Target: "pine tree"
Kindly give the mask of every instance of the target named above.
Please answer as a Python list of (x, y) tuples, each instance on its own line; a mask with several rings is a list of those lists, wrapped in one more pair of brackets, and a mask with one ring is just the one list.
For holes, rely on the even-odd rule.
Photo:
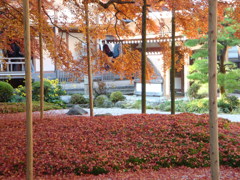
[[(235, 46), (240, 45), (240, 38), (236, 36), (236, 32), (240, 30), (240, 23), (230, 17), (230, 10), (226, 10), (226, 14), (224, 20), (218, 24), (218, 36), (217, 40), (218, 58), (218, 83), (220, 90), (221, 96), (225, 93), (233, 92), (236, 89), (240, 89), (239, 80), (240, 80), (239, 69), (236, 69), (236, 65), (228, 61), (228, 48)], [(202, 84), (207, 82), (207, 69), (207, 62), (206, 58), (208, 53), (208, 35), (198, 39), (188, 40), (185, 45), (191, 47), (199, 46), (199, 48), (193, 53), (192, 58), (196, 60), (193, 65), (190, 69), (191, 73), (188, 78), (194, 81), (198, 81)], [(200, 62), (199, 59), (203, 59)]]

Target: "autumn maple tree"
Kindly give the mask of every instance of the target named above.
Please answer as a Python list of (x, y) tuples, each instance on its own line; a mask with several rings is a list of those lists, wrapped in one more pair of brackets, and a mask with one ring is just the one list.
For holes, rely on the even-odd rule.
[[(135, 50), (129, 45), (122, 45), (122, 49), (123, 53), (118, 57), (113, 59), (97, 48), (97, 41), (100, 39), (105, 39), (107, 35), (112, 35), (118, 40), (126, 39), (136, 35), (141, 35), (142, 14), (141, 14), (143, 2), (140, 0), (131, 1), (115, 0), (103, 1), (89, 0), (89, 18), (91, 45), (91, 55), (93, 72), (112, 72), (126, 78), (131, 79), (140, 75), (141, 63), (140, 52)], [(84, 51), (84, 47), (85, 39), (77, 37), (71, 34), (71, 29), (75, 29), (75, 31), (80, 33), (85, 34), (84, 7), (83, 1), (69, 0), (64, 0), (60, 3), (53, 1), (42, 0), (41, 14), (42, 24), (42, 29), (39, 29), (38, 24), (39, 15), (37, 8), (37, 1), (30, 0), (30, 5), (32, 57), (38, 57), (39, 52), (38, 35), (38, 31), (42, 32), (44, 48), (55, 63), (59, 69), (61, 69), (72, 72), (81, 77), (87, 72), (87, 64), (86, 57), (82, 53), (75, 60), (68, 49), (67, 45), (62, 36), (62, 31), (79, 40), (79, 42), (75, 49)], [(179, 0), (176, 9), (176, 30), (189, 38), (198, 37), (207, 32), (206, 14), (207, 10), (207, 0), (200, 1), (184, 0)], [(20, 46), (23, 53), (23, 33), (22, 0), (13, 1), (7, 0), (0, 0), (0, 28), (1, 34), (0, 49), (10, 49), (10, 43), (15, 42)], [(172, 0), (148, 0), (147, 17), (147, 34), (159, 34), (167, 28), (168, 24), (163, 18), (154, 18), (149, 15), (153, 12), (161, 12), (172, 9)], [(176, 54), (177, 68), (179, 71), (184, 63), (183, 57), (190, 52), (185, 48), (183, 43), (179, 42)], [(164, 54), (164, 59), (165, 69), (169, 69), (170, 65), (170, 61), (169, 57), (170, 49), (169, 43), (160, 43), (162, 53)], [(147, 65), (147, 80), (151, 79), (154, 73), (149, 62)], [(54, 33), (53, 27), (57, 28), (60, 33)], [(219, 13), (221, 13), (223, 8), (219, 7)], [(163, 38), (161, 35), (157, 38)], [(130, 23), (126, 23), (127, 19)]]

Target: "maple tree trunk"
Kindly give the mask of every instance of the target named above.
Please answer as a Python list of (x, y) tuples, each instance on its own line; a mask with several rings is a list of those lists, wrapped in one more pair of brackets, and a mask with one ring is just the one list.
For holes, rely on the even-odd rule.
[(38, 0), (38, 5), (39, 21), (39, 37), (40, 53), (40, 119), (43, 119), (44, 109), (44, 87), (43, 70), (43, 54), (42, 41), (41, 24), (41, 0)]
[(27, 180), (32, 180), (33, 178), (33, 143), (32, 124), (32, 89), (31, 82), (32, 84), (31, 75), (31, 50), (30, 45), (31, 47), (30, 40), (30, 33), (29, 14), (29, 0), (24, 0), (23, 3), (23, 8), (24, 28), (24, 51), (25, 61), (26, 69), (25, 67), (26, 79), (26, 126), (27, 134), (26, 132), (27, 144), (27, 158), (27, 168), (26, 170)]
[[(226, 61), (227, 47), (226, 45), (222, 51), (220, 58), (220, 73), (225, 74), (226, 74), (226, 70), (224, 64)], [(221, 97), (224, 93), (225, 95), (225, 87), (224, 86), (220, 86), (220, 91)]]
[(144, 2), (142, 9), (142, 113), (146, 113), (146, 9), (147, 7), (146, 0), (143, 0), (143, 4)]
[(89, 27), (88, 8), (88, 0), (85, 0), (84, 4), (85, 6), (86, 25), (86, 34), (87, 48), (87, 52), (88, 68), (88, 77), (89, 93), (89, 100), (90, 112), (90, 116), (93, 116), (93, 95), (92, 82), (93, 84), (92, 77), (92, 68), (91, 64), (90, 49), (90, 42)]
[(211, 173), (211, 179), (216, 180), (218, 180), (220, 175), (219, 162), (219, 155), (218, 134), (218, 128), (217, 107), (217, 10), (217, 0), (209, 0), (209, 20), (208, 29), (209, 35), (208, 44), (209, 66), (209, 113), (210, 135), (210, 151)]
[(172, 13), (172, 37), (171, 54), (171, 62), (170, 79), (170, 83), (171, 99), (171, 114), (175, 114), (175, 9), (173, 6)]

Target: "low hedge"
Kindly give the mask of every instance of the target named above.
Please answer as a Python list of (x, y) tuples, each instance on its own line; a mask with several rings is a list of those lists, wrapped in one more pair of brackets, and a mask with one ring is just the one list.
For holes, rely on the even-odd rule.
[[(21, 102), (19, 103), (0, 103), (0, 114), (9, 113), (25, 112), (25, 103)], [(44, 102), (44, 108), (45, 112), (47, 110), (59, 109), (62, 109), (62, 107), (58, 105), (51, 103)], [(36, 101), (33, 101), (33, 111), (40, 111), (40, 102)]]

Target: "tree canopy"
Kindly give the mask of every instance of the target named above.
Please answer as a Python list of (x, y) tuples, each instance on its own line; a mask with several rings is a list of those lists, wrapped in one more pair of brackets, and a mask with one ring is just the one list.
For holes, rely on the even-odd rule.
[[(240, 39), (237, 33), (240, 29), (240, 22), (238, 22), (232, 14), (235, 10), (235, 8), (225, 8), (224, 19), (218, 23), (218, 35), (217, 42), (218, 64), (218, 83), (220, 87), (220, 91), (222, 95), (225, 93), (225, 88), (228, 92), (232, 92), (236, 89), (239, 89), (239, 70), (235, 69), (236, 65), (228, 62), (228, 49), (231, 47), (240, 45)], [(192, 58), (195, 59), (204, 59), (208, 57), (208, 37), (207, 35), (198, 39), (194, 39), (186, 41), (186, 45), (191, 47), (198, 46), (198, 49), (193, 53)], [(201, 83), (207, 82), (207, 75), (206, 70), (203, 70), (207, 67), (204, 60), (198, 60), (200, 61), (195, 61), (192, 67), (194, 70), (191, 71), (192, 74), (188, 77), (191, 79), (197, 81)]]
[[(104, 53), (96, 49), (96, 41), (99, 39), (105, 39), (106, 35), (111, 35), (118, 39), (128, 38), (136, 35), (140, 35), (141, 31), (142, 15), (141, 13), (143, 4), (141, 0), (108, 0), (97, 1), (95, 0), (88, 0), (89, 7), (91, 46), (91, 56), (94, 72), (101, 71), (106, 71), (106, 63), (109, 68), (108, 70), (130, 79), (134, 76), (139, 76), (141, 67), (140, 56), (140, 52), (134, 50), (128, 45), (124, 45), (122, 55), (113, 60)], [(31, 48), (33, 57), (38, 57), (39, 52), (38, 35), (38, 31), (42, 32), (44, 44), (44, 49), (48, 51), (50, 56), (58, 67), (68, 71), (73, 72), (82, 77), (87, 70), (86, 56), (79, 56), (78, 59), (74, 59), (71, 52), (68, 49), (66, 42), (63, 40), (62, 33), (55, 34), (52, 27), (56, 27), (61, 32), (66, 32), (78, 39), (79, 43), (76, 47), (78, 50), (83, 48), (82, 44), (86, 41), (69, 33), (73, 28), (75, 32), (85, 34), (85, 20), (84, 1), (71, 0), (55, 1), (42, 0), (42, 12), (39, 16), (37, 9), (38, 4), (36, 0), (30, 0), (31, 34), (32, 47)], [(207, 0), (198, 1), (190, 0), (179, 0), (175, 6), (172, 0), (148, 0), (147, 25), (147, 33), (158, 35), (161, 39), (164, 31), (164, 37), (169, 35), (170, 28), (168, 27), (169, 21), (162, 15), (176, 6), (176, 23), (177, 31), (189, 38), (200, 37), (207, 32), (207, 25), (206, 15), (208, 7)], [(23, 24), (22, 1), (0, 0), (0, 49), (10, 49), (10, 43), (15, 42), (21, 47), (23, 52)], [(170, 68), (170, 59), (168, 55), (170, 51), (169, 43), (160, 43), (163, 53), (165, 54), (164, 59), (165, 69)], [(179, 57), (183, 57), (189, 52), (180, 41), (178, 55)], [(220, 3), (219, 10), (219, 18), (223, 17), (224, 7), (230, 5), (225, 3)], [(153, 74), (153, 70), (149, 62), (147, 66), (147, 79), (151, 78)], [(184, 63), (181, 58), (176, 58), (179, 70)], [(41, 15), (42, 27), (43, 28), (39, 29), (38, 20)], [(237, 15), (235, 18), (239, 20)], [(159, 14), (155, 14), (157, 11)]]

